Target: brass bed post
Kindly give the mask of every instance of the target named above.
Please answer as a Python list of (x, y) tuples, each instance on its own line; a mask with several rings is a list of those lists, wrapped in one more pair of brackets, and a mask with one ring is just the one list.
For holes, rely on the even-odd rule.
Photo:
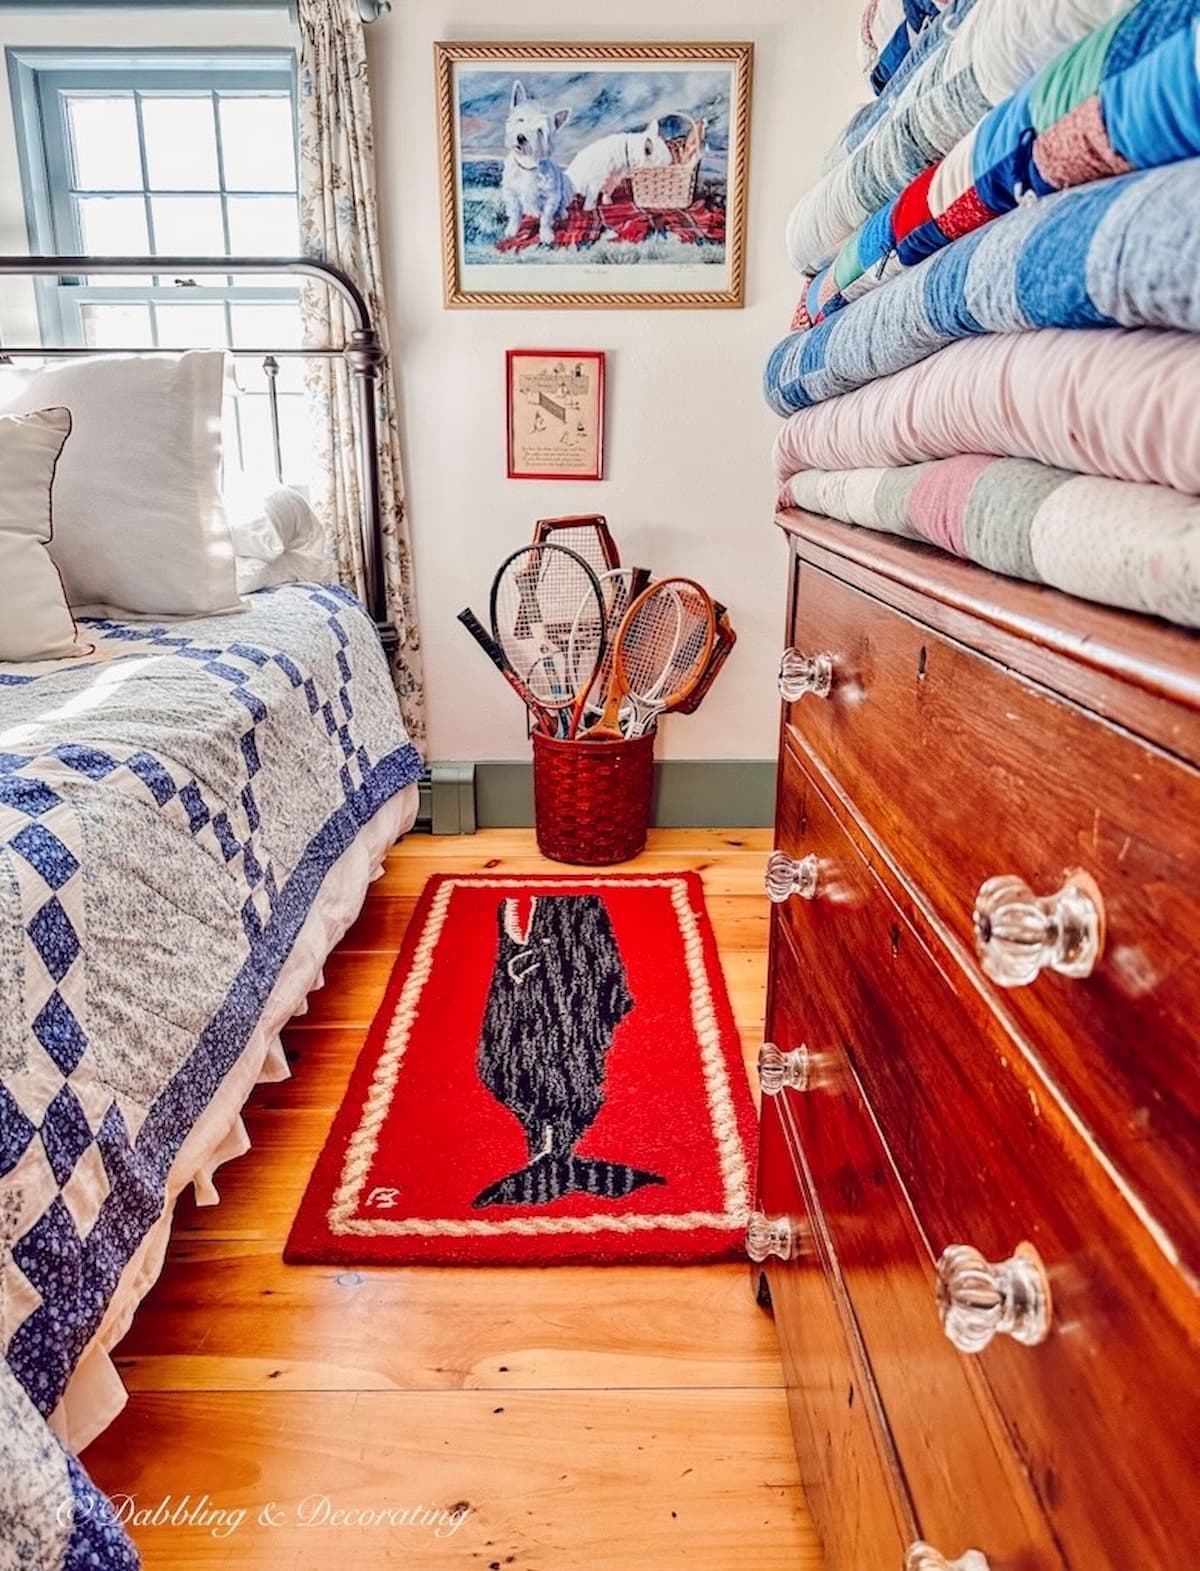
[[(362, 485), (362, 513), (360, 527), (367, 605), (386, 653), (392, 654), (400, 637), (387, 612), (382, 532), (377, 385), (384, 355), (365, 297), (350, 277), (332, 265), (304, 257), (248, 258), (243, 257), (47, 256), (0, 254), (0, 277), (105, 275), (288, 274), (317, 279), (338, 292), (349, 307), (354, 322), (345, 343), (302, 349), (229, 348), (229, 355), (263, 361), (289, 357), (344, 361), (356, 387), (357, 443)], [(62, 358), (185, 352), (165, 346), (123, 348), (41, 345), (0, 345), (0, 361), (22, 358)], [(275, 385), (268, 370), (269, 393)]]

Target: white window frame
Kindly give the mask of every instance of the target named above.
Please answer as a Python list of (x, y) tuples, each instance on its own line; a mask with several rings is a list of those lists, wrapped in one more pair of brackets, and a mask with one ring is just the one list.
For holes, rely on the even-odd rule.
[[(81, 49), (10, 48), (6, 52), (17, 134), (18, 153), (31, 253), (79, 256), (83, 249), (75, 206), (65, 94), (73, 92), (134, 92), (170, 91), (193, 96), (221, 92), (253, 90), (288, 93), (295, 114), (295, 56), (288, 49)], [(216, 284), (204, 280), (148, 275), (147, 285), (106, 285), (102, 278), (72, 277), (38, 280), (38, 314), (42, 342), (60, 347), (84, 342), (80, 307), (89, 302), (181, 302), (185, 290), (188, 303), (291, 302), (299, 297), (296, 285)], [(140, 113), (138, 122), (148, 234), (153, 248), (151, 194), (145, 172), (145, 145)], [(220, 193), (228, 238), (226, 197), (254, 197), (255, 191), (226, 191), (222, 166)], [(221, 146), (219, 118), (214, 115), (219, 159)]]

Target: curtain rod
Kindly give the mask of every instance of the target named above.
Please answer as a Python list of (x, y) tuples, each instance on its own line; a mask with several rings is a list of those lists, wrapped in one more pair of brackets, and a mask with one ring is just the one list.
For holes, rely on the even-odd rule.
[[(109, 10), (178, 9), (287, 10), (294, 18), (296, 11), (296, 0), (0, 0), (0, 12), (19, 11), (28, 12)], [(364, 23), (371, 23), (392, 10), (391, 0), (357, 0), (358, 11)]]

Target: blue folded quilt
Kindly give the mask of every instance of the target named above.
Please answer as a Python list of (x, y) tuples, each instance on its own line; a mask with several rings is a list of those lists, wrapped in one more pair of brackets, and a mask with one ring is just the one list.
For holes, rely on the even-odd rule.
[(879, 290), (855, 301), (813, 329), (788, 335), (772, 352), (765, 373), (765, 395), (773, 411), (783, 416), (847, 392), (920, 361), (955, 340), (979, 334), (1020, 332), (1042, 327), (1155, 326), (1200, 330), (1200, 159), (1069, 189), (1028, 203), (964, 237)]
[(943, 160), (931, 163), (895, 198), (858, 228), (830, 265), (809, 281), (794, 328), (813, 325), (964, 235), (1014, 208), (1030, 191), (1039, 196), (1117, 174), (1200, 156), (1200, 0), (1139, 0), (1134, 7), (1070, 47), (972, 128)]

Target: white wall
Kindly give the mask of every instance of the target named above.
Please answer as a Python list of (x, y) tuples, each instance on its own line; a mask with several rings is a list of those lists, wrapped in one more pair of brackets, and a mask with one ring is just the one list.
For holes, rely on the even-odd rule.
[[(454, 619), (466, 602), (485, 612), (492, 569), (504, 553), (527, 540), (536, 517), (591, 509), (607, 514), (627, 560), (699, 577), (730, 609), (740, 644), (699, 714), (667, 721), (660, 737), (660, 757), (749, 758), (773, 755), (778, 712), (773, 677), (782, 635), (785, 590), (784, 549), (773, 527), (769, 448), (775, 424), (758, 387), (765, 354), (787, 326), (797, 289), (781, 245), (784, 219), (794, 197), (817, 175), (823, 152), (863, 91), (854, 60), (858, 0), (607, 0), (590, 8), (558, 0), (398, 0), (391, 14), (368, 30), (376, 117), (382, 230), (403, 409), (407, 480), (429, 689), (431, 759), (518, 758), (528, 755), (515, 704)], [(752, 39), (756, 45), (751, 148), (747, 304), (743, 311), (449, 311), (443, 310), (432, 52), (434, 40), (500, 37), (515, 40)], [(607, 480), (596, 485), (506, 481), (503, 370), (506, 347), (595, 347), (608, 352)], [(289, 43), (286, 13), (177, 10), (164, 6), (153, 11), (0, 13), (0, 43), (120, 46)], [(0, 72), (0, 251), (27, 250), (5, 76)]]
[[(771, 521), (774, 495), (768, 455), (776, 418), (763, 405), (759, 377), (768, 349), (786, 330), (797, 290), (783, 251), (783, 224), (793, 199), (817, 175), (823, 153), (863, 92), (855, 58), (858, 0), (610, 0), (586, 7), (552, 0), (399, 0), (390, 16), (368, 30), (376, 120), (382, 230), (406, 434), (407, 478), (430, 702), (430, 756), (435, 759), (501, 759), (528, 756), (515, 705), (453, 618), (468, 601), (484, 613), (493, 565), (528, 538), (537, 516), (595, 510), (607, 515), (627, 560), (698, 577), (730, 608), (739, 644), (698, 715), (668, 719), (659, 737), (662, 757), (750, 758), (774, 755), (779, 708), (774, 682), (785, 612), (785, 552)], [(743, 311), (445, 311), (442, 292), (432, 51), (434, 40), (497, 38), (512, 40), (752, 39), (755, 43), (747, 304)], [(503, 351), (519, 346), (597, 348), (608, 352), (607, 476), (601, 484), (506, 481)]]

